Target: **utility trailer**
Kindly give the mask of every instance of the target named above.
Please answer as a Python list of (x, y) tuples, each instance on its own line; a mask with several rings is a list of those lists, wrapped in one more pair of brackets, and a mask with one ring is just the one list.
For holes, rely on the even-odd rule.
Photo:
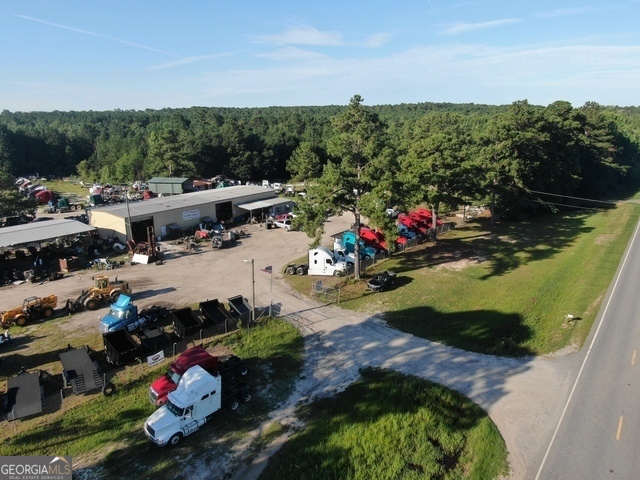
[(191, 336), (203, 328), (203, 325), (193, 310), (189, 307), (182, 308), (172, 311), (173, 319), (174, 331), (180, 338), (185, 339)]
[(142, 353), (140, 345), (130, 333), (126, 330), (119, 330), (103, 334), (103, 340), (107, 361), (116, 366), (125, 365), (134, 362)]
[(44, 395), (44, 390), (40, 383), (38, 373), (22, 373), (15, 377), (10, 377), (7, 381), (7, 393), (3, 401), (3, 408), (7, 413), (7, 420), (11, 421), (41, 413), (43, 409), (42, 402)]
[(162, 328), (155, 327), (151, 327), (135, 333), (135, 336), (125, 329), (103, 334), (103, 341), (105, 348), (105, 353), (107, 361), (114, 366), (121, 366), (133, 363), (139, 358), (156, 353), (171, 346), (172, 342), (171, 338), (166, 334)]
[(231, 309), (231, 314), (240, 320), (245, 327), (251, 324), (252, 317), (251, 314), (252, 309), (247, 299), (240, 295), (228, 298), (228, 302)]
[(206, 324), (212, 325), (226, 333), (229, 329), (230, 323), (233, 329), (235, 327), (236, 321), (226, 309), (223, 304), (216, 299), (199, 302), (199, 311), (203, 318)]
[(148, 355), (167, 349), (174, 343), (172, 339), (161, 327), (151, 327), (136, 333), (142, 347), (144, 353)]
[(85, 348), (72, 349), (72, 348), (59, 354), (60, 359), (63, 367), (63, 384), (65, 388), (71, 387), (75, 395), (82, 394), (96, 390), (101, 390), (105, 396), (111, 396), (115, 391), (115, 387), (111, 382), (106, 382), (97, 363), (92, 360)]

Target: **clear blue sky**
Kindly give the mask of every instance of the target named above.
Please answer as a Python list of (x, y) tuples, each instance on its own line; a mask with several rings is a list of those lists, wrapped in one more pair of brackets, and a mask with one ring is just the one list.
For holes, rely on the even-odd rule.
[(184, 0), (0, 0), (0, 110), (19, 111), (145, 109), (200, 106), (239, 107), (346, 104), (355, 93), (363, 96), (366, 105), (429, 102), (504, 104), (526, 99), (532, 104), (545, 105), (563, 99), (578, 107), (590, 100), (605, 105), (640, 106), (640, 0), (577, 1), (469, 0), (352, 1)]

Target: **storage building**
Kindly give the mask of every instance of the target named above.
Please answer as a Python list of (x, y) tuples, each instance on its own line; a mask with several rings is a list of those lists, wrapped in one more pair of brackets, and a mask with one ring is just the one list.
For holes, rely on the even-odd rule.
[(254, 216), (260, 217), (266, 212), (273, 214), (288, 212), (293, 208), (293, 202), (289, 199), (277, 197), (274, 191), (257, 186), (248, 186), (242, 185), (208, 190), (172, 196), (155, 198), (147, 200), (93, 208), (88, 210), (89, 225), (95, 227), (102, 238), (114, 236), (125, 242), (130, 238), (138, 242), (147, 241), (149, 229), (152, 226), (156, 237), (165, 237), (177, 229), (190, 229), (203, 222), (216, 222), (232, 220), (237, 223), (242, 223)]

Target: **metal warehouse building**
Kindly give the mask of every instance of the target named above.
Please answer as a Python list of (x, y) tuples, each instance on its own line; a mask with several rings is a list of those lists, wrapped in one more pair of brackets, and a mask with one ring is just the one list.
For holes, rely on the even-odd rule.
[(90, 225), (96, 228), (102, 238), (113, 236), (125, 242), (132, 237), (136, 242), (147, 241), (147, 228), (152, 226), (156, 236), (165, 236), (169, 225), (185, 228), (192, 227), (204, 221), (225, 221), (234, 220), (238, 222), (266, 213), (275, 214), (289, 212), (293, 209), (294, 202), (290, 199), (277, 197), (274, 190), (256, 186), (233, 186), (167, 197), (154, 198), (147, 200), (94, 208), (87, 210)]

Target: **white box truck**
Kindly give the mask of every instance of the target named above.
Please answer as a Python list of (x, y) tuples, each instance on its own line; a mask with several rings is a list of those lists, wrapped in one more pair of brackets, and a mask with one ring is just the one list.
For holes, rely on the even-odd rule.
[(332, 251), (325, 247), (321, 246), (309, 250), (309, 254), (308, 262), (309, 266), (308, 273), (310, 275), (340, 275), (348, 273), (348, 266), (346, 262), (338, 260)]
[(210, 419), (214, 414), (224, 406), (232, 411), (237, 410), (241, 402), (245, 403), (251, 400), (252, 396), (248, 386), (241, 381), (229, 386), (223, 386), (223, 380), (220, 374), (214, 376), (201, 367), (197, 365), (187, 370), (182, 377), (176, 389), (168, 394), (166, 403), (152, 414), (146, 421), (144, 425), (144, 431), (148, 438), (159, 446), (172, 445), (178, 444), (182, 438), (196, 431)]

